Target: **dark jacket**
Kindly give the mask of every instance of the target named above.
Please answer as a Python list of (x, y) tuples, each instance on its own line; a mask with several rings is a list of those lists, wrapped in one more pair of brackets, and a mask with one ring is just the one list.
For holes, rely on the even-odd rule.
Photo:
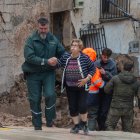
[[(95, 72), (95, 69), (94, 62), (90, 60), (90, 58), (86, 55), (82, 53), (81, 52), (78, 58), (77, 59), (77, 63), (78, 61), (79, 68), (81, 75), (82, 78), (86, 78), (89, 73), (92, 77)], [(70, 57), (71, 59), (71, 54), (70, 54), (66, 52), (58, 61), (58, 67), (63, 67), (64, 69), (62, 79), (62, 84), (61, 91), (62, 93), (64, 88), (64, 84), (65, 78), (64, 80), (65, 76), (65, 70), (69, 61)], [(90, 83), (89, 81), (85, 86), (85, 89), (88, 90)]]
[(106, 82), (108, 82), (113, 76), (117, 74), (117, 70), (115, 61), (114, 60), (110, 58), (107, 63), (105, 63), (100, 59), (96, 61), (95, 62), (95, 66), (99, 68), (101, 67), (105, 70), (106, 74), (104, 75), (102, 75), (102, 79)]
[[(25, 43), (24, 51), (24, 55), (25, 61), (22, 66), (22, 70), (25, 72), (31, 72), (29, 73), (40, 72), (45, 72), (47, 70), (52, 70), (52, 67), (48, 65), (47, 60), (52, 57), (56, 57), (58, 58), (64, 53), (64, 49), (63, 47), (55, 37), (49, 32), (48, 31), (47, 36), (45, 40), (42, 40), (39, 35), (37, 31), (34, 31), (32, 35), (28, 37)], [(44, 65), (42, 65), (43, 60), (44, 58)]]
[(132, 110), (133, 106), (133, 102), (134, 96), (139, 96), (140, 98), (140, 86), (135, 76), (130, 72), (125, 71), (123, 72), (122, 72), (118, 75), (114, 76), (107, 84), (104, 89), (105, 92), (109, 94), (113, 93), (112, 101), (111, 103), (111, 107), (116, 108), (131, 108)]

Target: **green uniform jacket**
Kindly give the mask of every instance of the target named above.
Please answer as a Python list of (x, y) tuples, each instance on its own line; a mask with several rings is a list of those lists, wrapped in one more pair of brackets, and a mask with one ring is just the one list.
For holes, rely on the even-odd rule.
[(111, 107), (116, 108), (121, 108), (119, 109), (128, 108), (132, 109), (133, 107), (133, 102), (134, 96), (139, 96), (140, 99), (140, 86), (138, 82), (137, 81), (136, 77), (130, 72), (125, 71), (123, 72), (122, 72), (118, 75), (114, 76), (107, 84), (104, 89), (106, 93), (110, 94), (113, 93), (112, 101), (111, 103)]
[[(24, 51), (24, 55), (25, 61), (22, 66), (22, 68), (23, 72), (27, 72), (31, 73), (38, 72), (43, 72), (52, 70), (52, 67), (48, 65), (47, 60), (52, 57), (58, 57), (58, 58), (64, 53), (64, 49), (63, 47), (55, 37), (49, 32), (48, 31), (46, 39), (42, 40), (39, 35), (37, 31), (36, 31), (30, 36), (29, 36), (25, 43)], [(44, 58), (44, 65), (41, 64), (43, 61)]]

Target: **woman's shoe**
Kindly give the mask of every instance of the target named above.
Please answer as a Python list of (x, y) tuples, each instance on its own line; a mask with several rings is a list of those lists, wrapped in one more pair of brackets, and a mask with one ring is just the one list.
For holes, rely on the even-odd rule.
[(75, 134), (79, 132), (79, 124), (75, 125), (70, 131), (70, 133), (74, 133)]

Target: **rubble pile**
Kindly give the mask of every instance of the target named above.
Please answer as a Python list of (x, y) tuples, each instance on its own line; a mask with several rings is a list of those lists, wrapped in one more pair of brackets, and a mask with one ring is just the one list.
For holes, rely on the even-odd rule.
[[(0, 97), (0, 127), (11, 126), (32, 126), (31, 121), (31, 117), (29, 105), (27, 98), (27, 90), (24, 78), (23, 77), (23, 73), (16, 78), (15, 84), (11, 89), (9, 93), (3, 93)], [(61, 96), (59, 92), (56, 104), (56, 108), (57, 112), (56, 111), (57, 116), (55, 122), (54, 121), (55, 126), (60, 127), (67, 127), (72, 124), (72, 122), (69, 116), (68, 111), (67, 99), (64, 94)], [(61, 91), (59, 85), (56, 85), (56, 93)], [(43, 115), (44, 117), (44, 109), (43, 111), (44, 105), (44, 99), (42, 102), (42, 107)], [(46, 123), (45, 118), (43, 117), (42, 121), (44, 126)]]
[(0, 127), (15, 126), (24, 126), (28, 127), (32, 126), (31, 121), (31, 116), (23, 117), (18, 117), (14, 115), (6, 113), (0, 113), (0, 120), (1, 124)]

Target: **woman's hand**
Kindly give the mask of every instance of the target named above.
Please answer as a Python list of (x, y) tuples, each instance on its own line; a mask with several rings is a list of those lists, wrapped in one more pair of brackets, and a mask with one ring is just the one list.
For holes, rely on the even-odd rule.
[(82, 87), (83, 86), (88, 82), (89, 78), (86, 78), (78, 80), (78, 87)]

